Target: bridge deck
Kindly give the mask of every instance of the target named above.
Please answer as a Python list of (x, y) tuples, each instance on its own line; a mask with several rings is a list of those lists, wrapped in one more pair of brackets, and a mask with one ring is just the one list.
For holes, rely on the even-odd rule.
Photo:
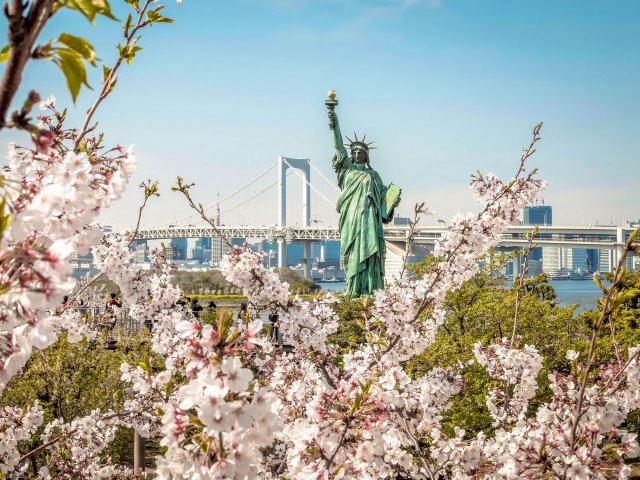
[[(141, 239), (199, 238), (224, 236), (230, 238), (264, 238), (273, 242), (282, 238), (287, 242), (304, 241), (339, 240), (340, 236), (337, 227), (305, 227), (289, 226), (281, 228), (274, 226), (222, 226), (217, 229), (207, 226), (188, 226), (184, 227), (174, 227), (141, 229), (136, 238)], [(633, 230), (621, 227), (539, 226), (536, 242), (539, 246), (585, 248), (608, 248), (621, 247), (626, 241)], [(532, 230), (532, 226), (513, 226), (506, 228), (499, 246), (508, 247), (520, 247), (528, 243), (526, 236)], [(446, 231), (446, 227), (436, 226), (423, 226), (416, 229), (413, 242), (420, 244), (433, 244), (441, 239)], [(409, 226), (390, 226), (384, 228), (385, 238), (389, 241), (405, 241), (409, 234)]]

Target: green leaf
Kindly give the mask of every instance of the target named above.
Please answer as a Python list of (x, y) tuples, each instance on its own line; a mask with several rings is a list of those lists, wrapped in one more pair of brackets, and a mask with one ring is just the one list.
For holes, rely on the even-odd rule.
[(92, 45), (84, 38), (65, 33), (61, 33), (58, 38), (58, 42), (62, 43), (80, 55), (88, 62), (95, 67), (95, 59), (96, 61), (95, 51)]
[(125, 35), (129, 36), (128, 35), (128, 33), (131, 26), (132, 18), (132, 13), (129, 13), (125, 22), (124, 29)]
[(9, 213), (5, 215), (6, 195), (3, 195), (0, 204), (0, 234), (4, 233), (4, 232), (8, 227), (11, 221), (11, 214)]
[(161, 5), (147, 12), (147, 20), (151, 23), (174, 23), (173, 19), (166, 17), (160, 14), (159, 11), (163, 9), (165, 5)]
[(103, 69), (102, 82), (104, 83), (108, 77), (112, 70), (113, 69), (105, 65), (103, 65)]
[(145, 353), (141, 362), (138, 362), (138, 365), (145, 370), (148, 374), (152, 374), (152, 367), (149, 358), (148, 354)]
[(11, 45), (7, 44), (0, 50), (0, 62), (3, 62), (7, 60), (9, 56), (10, 52), (10, 46)]
[(140, 37), (138, 37), (128, 45), (123, 46), (122, 44), (117, 46), (119, 53), (120, 57), (125, 60), (127, 64), (130, 64), (133, 59), (138, 51), (142, 50), (142, 47), (137, 46), (136, 44)]
[(108, 94), (109, 93), (112, 91), (116, 84), (118, 80), (118, 76), (114, 76), (109, 83), (107, 90)]
[(168, 382), (165, 387), (165, 393), (167, 397), (168, 398), (173, 390), (174, 379), (173, 375)]
[(90, 88), (86, 80), (86, 71), (80, 55), (73, 50), (62, 48), (53, 49), (58, 56), (52, 59), (65, 75), (67, 86), (70, 91), (74, 104), (82, 84)]
[(93, 25), (96, 15), (102, 15), (113, 20), (117, 20), (113, 14), (107, 0), (59, 0), (60, 5), (81, 12)]

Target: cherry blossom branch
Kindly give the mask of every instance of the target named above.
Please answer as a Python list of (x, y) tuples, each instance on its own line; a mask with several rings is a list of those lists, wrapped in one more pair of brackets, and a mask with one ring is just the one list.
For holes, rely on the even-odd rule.
[[(640, 356), (640, 349), (638, 349), (633, 355), (629, 357), (629, 358), (620, 369), (615, 376), (611, 378), (607, 384), (607, 388), (608, 387), (621, 377), (628, 367), (632, 363)], [(612, 395), (623, 385), (623, 380), (619, 381), (607, 394)]]
[(613, 280), (611, 286), (607, 288), (607, 292), (604, 299), (600, 317), (594, 325), (586, 364), (583, 371), (581, 372), (583, 376), (581, 380), (574, 420), (571, 432), (571, 444), (574, 445), (577, 441), (577, 428), (583, 414), (583, 406), (585, 393), (595, 354), (595, 350), (598, 337), (598, 333), (604, 321), (610, 314), (609, 307), (613, 293), (617, 288), (621, 280), (624, 269), (624, 262), (627, 256), (630, 251), (635, 251), (636, 247), (634, 243), (640, 234), (640, 226), (632, 232), (624, 246), (615, 270)]
[(131, 240), (129, 246), (135, 240), (138, 234), (143, 212), (146, 206), (148, 201), (152, 196), (159, 197), (158, 188), (158, 181), (153, 181), (149, 179), (148, 181), (140, 183), (140, 187), (144, 189), (144, 196), (143, 201), (138, 210), (138, 214), (135, 228), (131, 236)]
[(395, 412), (402, 421), (403, 430), (407, 435), (413, 444), (414, 446), (414, 454), (419, 457), (420, 462), (427, 473), (430, 479), (434, 479), (435, 477), (427, 461), (422, 454), (422, 450), (416, 437), (413, 433), (410, 428), (407, 420), (403, 413), (399, 411)]
[[(140, 187), (144, 189), (144, 196), (143, 201), (138, 210), (138, 215), (135, 228), (132, 234), (128, 245), (130, 246), (138, 235), (143, 212), (149, 199), (153, 196), (159, 196), (158, 189), (158, 181), (153, 181), (149, 180), (146, 182), (141, 182)], [(79, 291), (75, 293), (73, 297), (64, 304), (61, 309), (57, 310), (56, 313), (61, 314), (66, 311), (68, 307), (72, 305), (87, 289), (104, 276), (104, 272), (101, 272), (93, 276), (86, 284), (85, 283)]]
[[(60, 435), (56, 437), (41, 445), (20, 457), (20, 458), (17, 464), (21, 464), (25, 461), (37, 454), (43, 450), (59, 442), (64, 436), (64, 435)], [(127, 416), (128, 414), (124, 412), (119, 413), (112, 413), (101, 418), (101, 420), (106, 421), (111, 420), (115, 418), (122, 418)], [(78, 428), (73, 429), (66, 434), (68, 436), (73, 434), (81, 428), (77, 427)]]
[(344, 421), (344, 427), (335, 449), (332, 455), (328, 458), (326, 458), (326, 469), (328, 470), (330, 469), (337, 454), (340, 449), (343, 445), (344, 440), (348, 431), (350, 427), (350, 420), (351, 420), (348, 416)]
[(317, 364), (323, 376), (331, 388), (334, 389), (336, 388), (336, 384), (334, 380), (331, 376), (326, 368), (326, 366), (325, 362), (318, 362)]
[[(534, 227), (533, 231), (528, 235), (529, 239), (527, 248), (523, 256), (523, 270), (519, 278), (516, 290), (514, 314), (513, 326), (510, 344), (512, 347), (515, 341), (518, 322), (521, 293), (523, 288), (525, 275), (528, 271), (528, 258), (531, 252), (534, 247), (533, 243), (538, 231), (538, 227)], [(519, 253), (513, 261), (519, 261)]]
[[(525, 148), (520, 160), (518, 168), (512, 180), (507, 184), (502, 186), (501, 191), (490, 197), (484, 207), (474, 218), (474, 222), (481, 222), (485, 215), (489, 214), (493, 208), (498, 208), (497, 213), (501, 213), (499, 203), (506, 195), (516, 196), (521, 193), (533, 183), (541, 183), (533, 179), (538, 169), (533, 169), (522, 178), (519, 177), (525, 172), (525, 163), (535, 152), (535, 144), (541, 139), (540, 134), (542, 122), (533, 127), (531, 143)], [(460, 227), (458, 243), (450, 248), (440, 263), (447, 264), (453, 263), (467, 243), (467, 233), (471, 233), (472, 226), (470, 221), (466, 221)], [(393, 350), (401, 341), (403, 337), (399, 335), (393, 335), (382, 351), (376, 351), (375, 356), (369, 367)], [(411, 322), (418, 322), (428, 308), (432, 308), (435, 304), (431, 297), (425, 295), (420, 301)], [(425, 291), (430, 292), (442, 280), (444, 273), (441, 267), (437, 264)], [(480, 185), (479, 189), (484, 193), (491, 187), (479, 172), (471, 179)], [(485, 230), (485, 234), (492, 233)]]
[(418, 224), (422, 215), (429, 214), (428, 209), (425, 208), (425, 202), (416, 203), (414, 207), (414, 219), (410, 223), (409, 235), (407, 236), (405, 249), (405, 253), (403, 256), (402, 264), (402, 268), (399, 277), (400, 279), (403, 278), (405, 271), (406, 271), (408, 258), (411, 251), (412, 246), (416, 231), (416, 227)]
[(176, 186), (172, 187), (172, 191), (182, 193), (187, 200), (190, 207), (196, 211), (204, 221), (212, 227), (218, 236), (220, 236), (225, 243), (229, 248), (233, 248), (233, 245), (227, 237), (222, 234), (215, 224), (205, 213), (203, 205), (200, 203), (196, 205), (189, 193), (189, 189), (193, 187), (196, 183), (186, 184), (182, 177), (178, 176)]

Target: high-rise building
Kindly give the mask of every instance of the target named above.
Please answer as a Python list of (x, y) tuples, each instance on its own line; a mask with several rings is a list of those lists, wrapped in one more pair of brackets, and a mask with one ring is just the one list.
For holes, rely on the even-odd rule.
[(587, 249), (587, 270), (590, 272), (594, 272), (599, 271), (599, 250), (595, 249)]
[(228, 248), (221, 237), (215, 237), (211, 239), (211, 256), (210, 256), (213, 266), (219, 266), (220, 262), (225, 254), (228, 253)]
[(525, 206), (523, 210), (523, 225), (552, 225), (552, 207), (545, 205), (537, 205), (533, 206)]
[(340, 249), (340, 240), (326, 240), (326, 249), (325, 254), (327, 260), (338, 260), (341, 258)]
[(187, 238), (171, 238), (171, 245), (173, 252), (172, 260), (187, 260)]
[(286, 248), (287, 266), (295, 266), (304, 262), (304, 248), (303, 243), (299, 242), (293, 242), (291, 243), (287, 243)]
[(587, 273), (589, 261), (588, 256), (587, 249), (581, 248), (574, 248), (570, 249), (566, 249), (570, 252), (567, 259), (567, 267), (571, 272), (576, 273)]
[(246, 242), (247, 241), (246, 238), (237, 237), (235, 238), (231, 238), (230, 241), (232, 245), (237, 246), (243, 246)]
[(571, 274), (584, 274), (588, 272), (589, 259), (587, 249), (581, 248), (569, 248), (545, 247), (543, 250), (542, 267), (543, 271), (552, 277), (559, 276), (567, 276)]
[(202, 262), (204, 258), (204, 251), (201, 247), (195, 246), (195, 247), (191, 249), (191, 254), (190, 258), (197, 261)]
[(197, 238), (195, 241), (195, 247), (197, 248), (201, 248), (204, 250), (211, 250), (212, 242), (212, 238), (210, 237), (203, 237), (201, 238)]
[(612, 251), (608, 249), (599, 249), (598, 270), (599, 272), (604, 273), (610, 272), (614, 269)]
[(133, 259), (134, 263), (145, 263), (149, 261), (149, 251), (148, 247), (147, 240), (138, 239), (132, 241), (129, 248), (133, 253)]
[(542, 261), (542, 270), (546, 273), (552, 276), (559, 275), (563, 267), (562, 262), (561, 248), (551, 247), (545, 247), (543, 252)]
[(195, 260), (201, 263), (210, 261), (212, 253), (211, 250), (212, 242), (212, 238), (208, 237), (203, 237), (195, 240), (195, 246), (191, 250), (191, 259)]
[(75, 278), (80, 278), (86, 275), (93, 275), (99, 271), (95, 265), (93, 255), (90, 250), (87, 255), (81, 255), (76, 252), (71, 255), (70, 263), (71, 263), (73, 270), (72, 276)]
[[(523, 210), (523, 225), (552, 225), (552, 206), (535, 206), (526, 206)], [(540, 246), (532, 249), (529, 255), (528, 259), (542, 262), (543, 256), (543, 250)]]

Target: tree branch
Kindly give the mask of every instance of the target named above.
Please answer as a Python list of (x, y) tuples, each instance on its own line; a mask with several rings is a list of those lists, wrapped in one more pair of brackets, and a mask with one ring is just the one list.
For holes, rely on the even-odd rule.
[(31, 56), (31, 52), (35, 42), (45, 24), (52, 15), (52, 7), (55, 0), (34, 0), (26, 17), (24, 15), (24, 6), (21, 0), (11, 0), (10, 4), (5, 6), (5, 14), (7, 18), (10, 51), (4, 72), (0, 81), (0, 130), (6, 126), (7, 122), (6, 118), (11, 104), (21, 82), (23, 69)]
[(582, 373), (583, 377), (581, 382), (576, 409), (576, 413), (571, 432), (571, 444), (574, 445), (577, 441), (577, 431), (578, 425), (584, 413), (582, 409), (589, 375), (595, 355), (595, 350), (599, 331), (604, 321), (609, 313), (609, 308), (612, 297), (621, 280), (622, 274), (624, 270), (624, 263), (628, 253), (635, 248), (633, 244), (640, 234), (640, 226), (630, 236), (624, 247), (616, 268), (611, 286), (607, 290), (599, 319), (594, 325), (589, 350), (585, 367)]
[[(112, 90), (114, 85), (115, 75), (122, 63), (124, 58), (121, 54), (105, 79), (104, 77), (101, 90), (93, 105), (88, 110), (84, 121), (74, 142), (73, 150), (77, 151), (84, 136), (90, 131), (89, 124), (95, 112), (100, 104), (109, 94)], [(145, 0), (144, 5), (138, 11), (138, 16), (137, 21), (130, 32), (125, 30), (125, 41), (124, 48), (128, 48), (134, 40), (137, 32), (150, 22), (143, 20), (147, 9), (153, 0)]]

